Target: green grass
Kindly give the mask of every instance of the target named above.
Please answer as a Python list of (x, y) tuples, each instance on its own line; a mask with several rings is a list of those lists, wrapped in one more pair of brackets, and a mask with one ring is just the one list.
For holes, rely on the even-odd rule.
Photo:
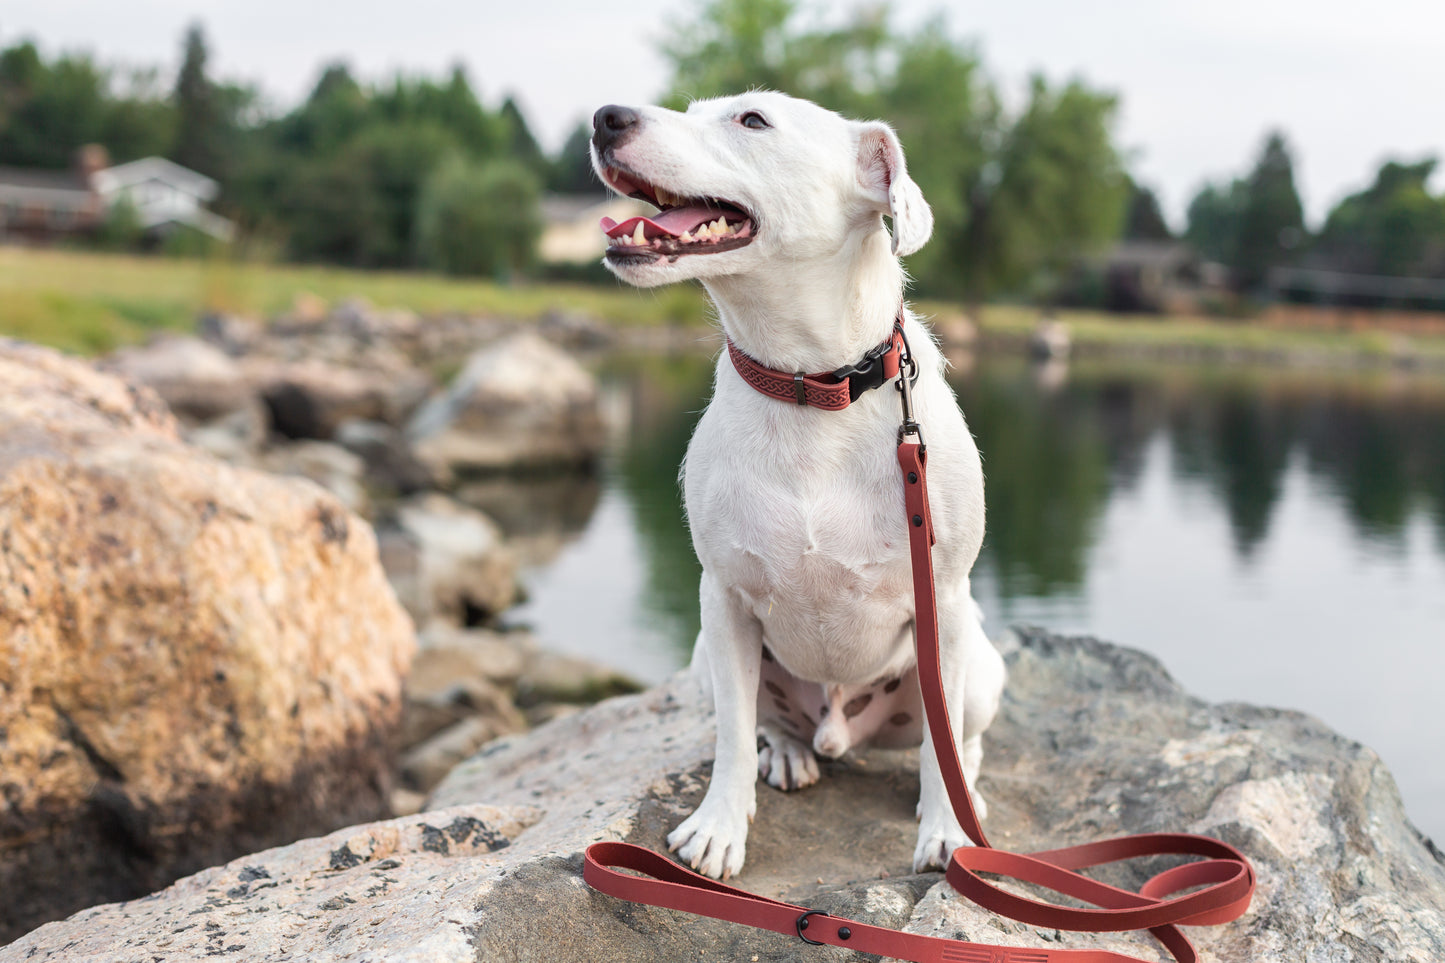
[[(1256, 321), (1138, 315), (1122, 316), (1090, 311), (1068, 310), (1059, 312), (1057, 318), (1067, 324), (1075, 346), (1099, 348), (1109, 352), (1183, 353), (1193, 351), (1216, 353), (1242, 352), (1263, 360), (1273, 356), (1326, 360), (1351, 358), (1384, 359), (1407, 354), (1433, 364), (1445, 364), (1445, 337), (1434, 335), (1406, 335), (1384, 331), (1334, 330), (1275, 326)], [(1025, 339), (1040, 319), (1038, 308), (1016, 305), (987, 305), (978, 321), (980, 333), (985, 336)], [(925, 302), (919, 306), (922, 311), (940, 319), (961, 313), (955, 305)]]
[(463, 313), (535, 319), (551, 311), (578, 311), (618, 324), (703, 323), (708, 314), (705, 299), (697, 287), (683, 285), (651, 292), (615, 287), (556, 284), (509, 285), (410, 272), (365, 272), (332, 268), (118, 255), (87, 252), (0, 247), (0, 334), (90, 355), (141, 340), (154, 331), (190, 329), (204, 312), (220, 310), (268, 319), (287, 310), (300, 295), (313, 295), (331, 303), (359, 296), (382, 308), (408, 308), (422, 314)]
[[(382, 308), (407, 308), (424, 315), (460, 313), (534, 320), (551, 311), (577, 311), (617, 325), (704, 324), (709, 310), (701, 290), (693, 284), (643, 291), (622, 286), (540, 283), (509, 285), (414, 272), (366, 272), (333, 268), (253, 263), (223, 259), (187, 259), (0, 247), (0, 334), (93, 355), (142, 340), (155, 331), (192, 329), (201, 314), (215, 310), (268, 319), (284, 312), (303, 294), (332, 303), (359, 296)], [(1434, 365), (1445, 365), (1445, 337), (1405, 336), (1375, 331), (1335, 331), (1277, 327), (1255, 322), (1168, 317), (1123, 317), (1074, 311), (1060, 313), (1078, 346), (1125, 353), (1215, 352), (1244, 351), (1265, 359), (1275, 354), (1329, 359), (1384, 358), (1407, 352)], [(985, 306), (979, 325), (985, 336), (1023, 339), (1038, 320), (1038, 309), (1013, 304)], [(940, 319), (961, 314), (957, 304), (924, 301), (919, 309)]]

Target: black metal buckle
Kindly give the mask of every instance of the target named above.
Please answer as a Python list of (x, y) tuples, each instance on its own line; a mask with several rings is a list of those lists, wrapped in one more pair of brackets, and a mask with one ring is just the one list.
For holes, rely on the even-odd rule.
[(795, 922), (795, 930), (798, 937), (806, 943), (813, 945), (826, 945), (820, 941), (813, 940), (804, 935), (803, 932), (808, 926), (808, 918), (815, 915), (827, 917), (829, 914), (823, 911), (809, 911), (802, 914)]

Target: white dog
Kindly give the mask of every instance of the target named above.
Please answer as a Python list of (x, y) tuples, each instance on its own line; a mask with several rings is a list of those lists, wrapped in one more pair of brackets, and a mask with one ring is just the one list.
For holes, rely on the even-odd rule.
[[(923, 745), (916, 870), (941, 866), (966, 839), (949, 805), (922, 719), (912, 634), (914, 606), (902, 482), (895, 456), (901, 407), (892, 383), (865, 392), (844, 410), (828, 411), (782, 402), (753, 390), (724, 351), (718, 362), (714, 394), (690, 443), (684, 468), (685, 501), (695, 550), (702, 564), (700, 635), (694, 662), (710, 682), (716, 709), (716, 762), (700, 807), (667, 838), (682, 859), (709, 876), (726, 878), (741, 869), (758, 776), (779, 789), (801, 789), (820, 778), (815, 754), (836, 758), (855, 745)], [(684, 114), (656, 107), (604, 107), (594, 116), (593, 161), (612, 190), (657, 204), (658, 215), (602, 225), (612, 239), (605, 263), (619, 278), (644, 288), (687, 279), (701, 280), (734, 347), (767, 367), (784, 372), (828, 372), (858, 362), (889, 338), (899, 315), (905, 275), (896, 257), (921, 248), (932, 232), (932, 212), (907, 174), (900, 142), (885, 124), (851, 122), (816, 105), (772, 92), (694, 102)], [(982, 733), (997, 712), (1004, 679), (1003, 662), (983, 633), (968, 578), (984, 534), (983, 482), (979, 455), (943, 373), (943, 360), (927, 329), (909, 315), (904, 328), (920, 373), (912, 395), (927, 443), (942, 663), (951, 717), (970, 786), (979, 772)]]

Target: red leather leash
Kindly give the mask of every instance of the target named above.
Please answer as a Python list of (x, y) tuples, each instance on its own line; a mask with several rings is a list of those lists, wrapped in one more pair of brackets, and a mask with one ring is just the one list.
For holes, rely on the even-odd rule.
[[(931, 548), (934, 541), (926, 485), (926, 449), (912, 410), (910, 383), (913, 366), (899, 320), (894, 337), (902, 342), (899, 386), (904, 412), (897, 455), (904, 486), (915, 600), (915, 644), (926, 720), (951, 803), (964, 832), (977, 845), (955, 849), (945, 876), (957, 892), (989, 910), (1030, 925), (1084, 932), (1111, 932), (1148, 929), (1180, 963), (1198, 963), (1198, 954), (1179, 928), (1183, 925), (1214, 925), (1236, 919), (1248, 909), (1255, 884), (1254, 871), (1242, 853), (1221, 841), (1199, 835), (1159, 833), (1119, 837), (1080, 846), (1023, 854), (995, 849), (988, 843), (974, 811), (953, 737), (942, 681)], [(1137, 958), (1108, 951), (1006, 947), (907, 933), (846, 919), (747, 892), (690, 871), (658, 853), (627, 843), (601, 842), (587, 847), (583, 879), (596, 890), (627, 900), (713, 917), (799, 937), (808, 943), (833, 945), (920, 963), (1143, 963)], [(1157, 854), (1204, 857), (1157, 874), (1135, 892), (1113, 887), (1078, 873), (1079, 869)], [(981, 873), (1003, 876), (1045, 887), (1089, 904), (1096, 908), (1063, 907), (1014, 894), (983, 878)]]

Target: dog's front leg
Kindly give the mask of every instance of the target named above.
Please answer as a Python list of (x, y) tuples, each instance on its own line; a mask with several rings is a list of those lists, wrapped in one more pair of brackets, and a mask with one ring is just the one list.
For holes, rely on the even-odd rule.
[[(988, 640), (966, 579), (960, 588), (940, 595), (938, 602), (941, 669), (952, 732), (978, 819), (986, 817), (986, 806), (976, 787), (982, 755), (981, 735), (998, 711), (1005, 675), (1002, 659)], [(959, 823), (946, 790), (931, 736), (926, 725), (920, 763), (919, 833), (913, 864), (915, 873), (930, 868), (946, 868), (954, 848), (970, 844)]]
[(702, 628), (699, 644), (703, 646), (704, 666), (711, 678), (716, 718), (716, 757), (709, 787), (698, 809), (668, 836), (668, 846), (697, 871), (715, 878), (727, 878), (739, 871), (744, 863), (749, 822), (756, 813), (756, 786), (758, 759), (756, 728), (756, 695), (758, 690), (762, 643), (761, 627), (756, 618), (705, 572), (700, 593)]

